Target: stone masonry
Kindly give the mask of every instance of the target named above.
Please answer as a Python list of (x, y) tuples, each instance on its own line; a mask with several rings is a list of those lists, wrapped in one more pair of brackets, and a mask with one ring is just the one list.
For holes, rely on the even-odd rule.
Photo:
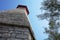
[(20, 4), (21, 7), (13, 10), (1, 11), (0, 14), (0, 40), (35, 40), (35, 38), (31, 27), (28, 19), (26, 13), (27, 15), (27, 11), (26, 10), (28, 9), (24, 9), (27, 7), (25, 6), (21, 6)]
[(30, 33), (29, 32), (28, 28), (22, 28), (15, 26), (17, 27), (13, 26), (15, 27), (10, 26), (6, 26), (0, 25), (0, 40), (30, 40), (28, 38)]

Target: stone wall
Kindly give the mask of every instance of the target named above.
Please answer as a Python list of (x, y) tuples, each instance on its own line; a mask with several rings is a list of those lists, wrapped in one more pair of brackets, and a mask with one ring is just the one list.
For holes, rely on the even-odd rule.
[(21, 25), (28, 26), (29, 28), (30, 24), (27, 17), (25, 13), (22, 13), (16, 12), (12, 10), (13, 12), (8, 11), (6, 12), (0, 12), (0, 23), (5, 23), (10, 24)]
[(6, 26), (0, 25), (0, 40), (31, 40), (33, 39), (29, 39), (29, 33), (30, 35), (28, 28), (22, 28), (18, 27)]
[(20, 9), (14, 9), (16, 10), (12, 10), (1, 12), (0, 13), (0, 40), (35, 40), (35, 38), (31, 27), (28, 19), (26, 14), (24, 13), (26, 12)]

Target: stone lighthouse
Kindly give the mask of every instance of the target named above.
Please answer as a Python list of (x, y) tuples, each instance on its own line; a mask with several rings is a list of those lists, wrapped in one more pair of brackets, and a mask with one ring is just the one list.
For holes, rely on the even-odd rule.
[(22, 5), (18, 5), (16, 9), (9, 10), (5, 11), (0, 11), (0, 40), (35, 40), (34, 34), (31, 27), (27, 16), (29, 13), (27, 6)]

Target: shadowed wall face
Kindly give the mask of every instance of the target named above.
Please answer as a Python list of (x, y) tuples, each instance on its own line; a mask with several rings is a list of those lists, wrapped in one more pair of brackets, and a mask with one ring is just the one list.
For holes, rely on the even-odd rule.
[[(8, 26), (0, 25), (0, 40), (32, 40), (30, 34), (30, 33), (28, 28), (21, 28), (17, 26)], [(22, 27), (22, 26), (21, 25), (21, 27)]]

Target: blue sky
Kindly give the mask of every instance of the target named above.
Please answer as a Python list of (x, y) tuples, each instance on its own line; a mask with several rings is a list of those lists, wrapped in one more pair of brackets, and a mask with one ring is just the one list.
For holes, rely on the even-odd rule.
[(40, 10), (41, 4), (41, 2), (44, 0), (0, 0), (0, 11), (5, 10), (15, 9), (18, 4), (25, 5), (28, 7), (30, 14), (28, 15), (30, 23), (34, 32), (36, 40), (43, 40), (48, 37), (47, 36), (44, 32), (43, 34), (44, 31), (44, 28), (47, 27), (48, 27), (48, 21), (44, 20), (39, 20), (37, 17), (37, 15), (42, 14), (44, 12)]

